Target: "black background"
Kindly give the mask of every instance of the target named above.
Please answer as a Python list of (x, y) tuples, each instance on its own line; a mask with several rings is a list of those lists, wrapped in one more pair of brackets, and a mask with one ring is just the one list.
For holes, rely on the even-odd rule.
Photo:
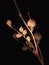
[[(0, 52), (1, 56), (0, 54), (1, 59), (0, 57), (1, 61), (0, 62), (6, 64), (18, 64), (16, 65), (20, 64), (23, 65), (23, 64), (27, 65), (25, 64), (33, 65), (31, 64), (36, 65), (40, 65), (39, 61), (37, 59), (29, 50), (25, 52), (22, 51), (21, 48), (18, 47), (20, 46), (16, 40), (12, 38), (12, 36), (14, 32), (13, 30), (6, 25), (6, 22), (9, 18), (12, 22), (14, 27), (16, 27), (16, 22), (17, 22), (19, 26), (20, 24), (20, 22), (21, 20), (18, 15), (18, 12), (13, 2), (13, 0), (0, 0)], [(46, 1), (37, 1), (33, 0), (35, 1), (31, 0), (16, 0), (17, 3), (23, 16), (26, 22), (28, 20), (28, 16), (27, 13), (29, 8), (30, 16), (30, 17), (35, 19), (36, 23), (37, 23), (35, 31), (36, 30), (38, 33), (39, 31), (42, 35), (42, 39), (39, 45), (42, 52), (45, 64), (46, 65), (48, 65), (48, 50), (49, 46), (48, 39), (48, 34), (49, 26), (48, 28), (49, 24), (48, 25), (49, 21), (49, 17), (48, 19), (49, 15), (48, 17), (49, 13), (48, 6), (48, 2)]]

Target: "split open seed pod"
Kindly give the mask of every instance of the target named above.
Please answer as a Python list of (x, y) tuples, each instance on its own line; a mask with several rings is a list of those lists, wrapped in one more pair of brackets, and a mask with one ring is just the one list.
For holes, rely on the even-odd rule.
[(27, 34), (27, 30), (24, 30), (23, 33), (25, 36)]
[(16, 34), (16, 38), (21, 38), (22, 36), (22, 34), (20, 33), (18, 34)]
[(34, 35), (35, 39), (37, 43), (38, 45), (41, 39), (42, 39), (42, 35), (41, 34), (36, 32)]
[(36, 32), (34, 35), (35, 39), (37, 40), (41, 40), (42, 39), (42, 35), (40, 33)]
[(31, 27), (35, 27), (36, 25), (36, 23), (34, 19), (29, 19), (27, 23), (28, 26)]
[(11, 20), (7, 20), (6, 24), (7, 24), (10, 28), (12, 24)]
[(29, 43), (30, 41), (31, 40), (29, 36), (27, 36), (26, 39)]
[(23, 51), (27, 51), (28, 49), (28, 47), (27, 46), (23, 46), (22, 49)]
[(22, 26), (19, 28), (20, 33), (21, 32), (22, 33), (24, 29)]

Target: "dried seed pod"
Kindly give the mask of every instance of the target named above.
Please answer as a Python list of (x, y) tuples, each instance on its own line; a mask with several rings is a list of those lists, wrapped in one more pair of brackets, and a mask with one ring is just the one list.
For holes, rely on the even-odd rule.
[(27, 46), (23, 46), (22, 49), (23, 51), (27, 51), (28, 49), (28, 47)]
[(6, 24), (7, 24), (10, 28), (12, 24), (11, 20), (7, 20)]
[(35, 27), (36, 25), (36, 23), (34, 19), (29, 19), (27, 23), (27, 25), (31, 28)]
[(30, 42), (30, 40), (31, 40), (29, 36), (28, 37), (27, 35), (26, 40)]
[(18, 34), (16, 34), (16, 38), (21, 38), (22, 36), (22, 34), (20, 33)]
[(22, 26), (19, 28), (20, 33), (21, 32), (22, 33), (24, 29)]
[(27, 30), (24, 30), (23, 33), (25, 36), (27, 34)]
[(36, 32), (34, 35), (35, 39), (38, 40), (38, 41), (42, 39), (42, 35), (40, 33)]

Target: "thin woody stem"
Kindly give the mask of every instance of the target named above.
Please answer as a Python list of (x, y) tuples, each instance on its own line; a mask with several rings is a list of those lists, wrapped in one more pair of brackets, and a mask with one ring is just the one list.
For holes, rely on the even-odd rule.
[[(13, 0), (15, 5), (16, 5), (16, 7), (19, 13), (19, 15), (25, 25), (31, 34), (32, 36), (33, 40), (35, 44), (35, 48), (37, 53), (37, 56), (40, 61), (42, 63), (42, 65), (44, 65), (44, 63), (43, 63), (43, 59), (40, 59), (40, 57), (38, 53), (38, 48), (37, 48), (37, 44), (35, 40), (34, 36), (31, 30), (29, 28), (26, 23), (25, 20), (23, 19), (22, 15), (17, 5), (16, 1), (15, 0)], [(41, 52), (40, 52), (41, 58), (42, 58), (42, 55)], [(40, 50), (39, 50), (40, 51)], [(41, 61), (42, 60), (42, 61)]]
[[(38, 49), (40, 53), (40, 56), (39, 55), (38, 53), (38, 58), (42, 65), (44, 65), (44, 62), (41, 51), (38, 45)], [(41, 56), (41, 59), (40, 57)]]
[(13, 0), (15, 5), (16, 5), (16, 7), (19, 13), (19, 15), (25, 25), (31, 34), (35, 44), (35, 47), (38, 54), (37, 46), (34, 36), (32, 32), (27, 25), (24, 19), (23, 18), (21, 13), (19, 9), (15, 0)]

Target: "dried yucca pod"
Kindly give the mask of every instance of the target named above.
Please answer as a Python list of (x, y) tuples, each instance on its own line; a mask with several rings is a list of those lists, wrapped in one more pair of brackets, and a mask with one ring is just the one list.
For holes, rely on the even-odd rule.
[(12, 24), (11, 20), (7, 20), (6, 24), (7, 24), (10, 28)]
[(28, 49), (28, 47), (27, 46), (23, 46), (22, 49), (23, 51), (27, 51)]
[(16, 38), (21, 38), (22, 36), (21, 32), (20, 34), (19, 32), (17, 35), (16, 33)]
[(34, 35), (34, 36), (36, 40), (36, 41), (38, 45), (41, 39), (42, 39), (42, 35), (41, 34), (36, 32)]
[(24, 30), (23, 33), (25, 36), (27, 34), (27, 30)]
[(34, 35), (35, 39), (37, 40), (41, 40), (42, 39), (42, 35), (40, 33), (36, 32)]
[(22, 33), (24, 29), (22, 26), (19, 28), (20, 33), (21, 32)]
[(27, 23), (28, 26), (31, 27), (35, 27), (36, 25), (36, 23), (34, 19), (29, 19)]
[(29, 36), (28, 37), (27, 35), (26, 40), (30, 42), (30, 40), (31, 40)]

